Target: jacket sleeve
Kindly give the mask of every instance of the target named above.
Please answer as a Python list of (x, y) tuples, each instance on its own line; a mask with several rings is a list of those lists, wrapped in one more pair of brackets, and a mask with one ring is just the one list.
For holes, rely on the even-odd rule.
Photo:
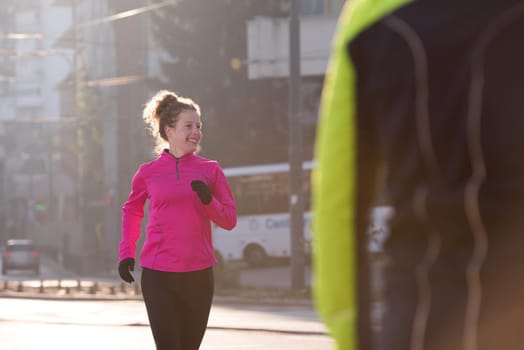
[(142, 169), (141, 167), (134, 176), (132, 182), (132, 186), (130, 194), (122, 209), (122, 232), (121, 241), (119, 245), (119, 261), (120, 261), (126, 258), (135, 258), (136, 250), (136, 242), (140, 236), (141, 226), (141, 222), (144, 216), (144, 206), (148, 196)]
[[(313, 173), (313, 265), (315, 273), (313, 284), (314, 298), (318, 313), (335, 339), (338, 350), (358, 350), (357, 329), (356, 261), (354, 229), (355, 219), (355, 153), (354, 106), (350, 105), (354, 99), (353, 82), (354, 75), (350, 67), (342, 58), (343, 53), (337, 52), (331, 61), (322, 95), (321, 110), (315, 148), (315, 160), (316, 166)], [(336, 86), (344, 89), (337, 91)]]
[(355, 350), (359, 348), (358, 329), (357, 284), (356, 197), (357, 175), (356, 168), (357, 158), (356, 111), (355, 70), (346, 49), (347, 45), (357, 34), (382, 17), (410, 0), (363, 0), (346, 2), (335, 33), (333, 53), (330, 60), (322, 94), (321, 107), (315, 147), (315, 159), (316, 167), (313, 173), (313, 261), (315, 273), (313, 284), (314, 298), (317, 310), (336, 342), (337, 350)]
[(237, 218), (236, 205), (226, 177), (218, 164), (214, 171), (214, 185), (211, 187), (213, 195), (212, 200), (208, 205), (204, 206), (211, 220), (220, 227), (227, 230), (232, 230), (236, 225)]

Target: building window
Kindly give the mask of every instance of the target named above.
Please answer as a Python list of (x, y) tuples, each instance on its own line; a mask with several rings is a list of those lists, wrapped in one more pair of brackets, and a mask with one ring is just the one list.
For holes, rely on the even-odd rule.
[(18, 107), (17, 110), (17, 116), (19, 116), (26, 119), (31, 119), (38, 118), (41, 114), (41, 108), (39, 107)]
[(17, 12), (24, 11), (35, 11), (38, 7), (38, 1), (32, 0), (18, 0), (15, 2), (16, 10)]
[(338, 16), (340, 13), (344, 4), (345, 0), (301, 0), (301, 15), (306, 16)]
[(16, 90), (17, 96), (40, 96), (42, 92), (40, 87), (36, 86), (28, 86), (20, 85)]

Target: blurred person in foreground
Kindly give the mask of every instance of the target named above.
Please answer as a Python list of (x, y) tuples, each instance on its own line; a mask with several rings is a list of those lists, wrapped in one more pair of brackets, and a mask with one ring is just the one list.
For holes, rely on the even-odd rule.
[[(329, 66), (322, 98), (316, 153), (317, 168), (314, 174), (314, 293), (319, 313), (336, 340), (339, 349), (411, 349), (462, 349), (466, 350), (523, 349), (524, 339), (524, 0), (422, 0), (411, 2), (400, 0), (354, 0), (347, 2), (338, 25), (333, 56)], [(390, 235), (384, 244), (388, 260), (385, 276), (385, 316), (381, 325), (379, 344), (374, 344), (370, 321), (370, 279), (367, 243), (368, 214), (377, 196), (378, 188), (384, 188), (395, 213), (390, 223)]]
[(134, 270), (136, 249), (136, 242), (139, 237), (145, 202), (149, 200), (148, 221), (145, 240), (140, 259), (142, 269), (141, 282), (142, 292), (157, 350), (193, 350), (199, 348), (207, 326), (214, 288), (212, 265), (216, 264), (211, 234), (211, 221), (223, 228), (230, 230), (236, 225), (236, 207), (230, 188), (219, 164), (196, 154), (202, 135), (202, 124), (199, 106), (193, 100), (178, 96), (173, 92), (161, 90), (145, 106), (143, 118), (156, 141), (158, 158), (141, 166), (133, 177), (131, 192), (123, 207), (122, 218), (122, 238), (119, 248), (119, 274), (124, 281), (130, 283), (135, 280), (130, 272)]

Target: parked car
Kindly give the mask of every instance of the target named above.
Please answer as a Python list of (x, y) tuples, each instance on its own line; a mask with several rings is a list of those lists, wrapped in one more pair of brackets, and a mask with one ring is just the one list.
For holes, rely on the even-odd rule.
[(35, 274), (39, 274), (40, 270), (40, 254), (36, 249), (32, 240), (28, 239), (9, 239), (6, 243), (4, 250), (2, 253), (2, 274), (6, 275), (9, 270), (32, 270)]

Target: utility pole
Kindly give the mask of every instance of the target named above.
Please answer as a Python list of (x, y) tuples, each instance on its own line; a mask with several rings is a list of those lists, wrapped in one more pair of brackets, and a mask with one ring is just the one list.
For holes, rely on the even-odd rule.
[(72, 11), (74, 35), (74, 108), (76, 123), (76, 133), (77, 171), (76, 185), (77, 195), (78, 224), (80, 240), (83, 250), (79, 255), (79, 263), (80, 271), (87, 272), (88, 266), (88, 258), (92, 248), (91, 247), (86, 229), (86, 220), (85, 189), (86, 153), (86, 141), (84, 131), (85, 124), (86, 100), (85, 96), (86, 68), (83, 60), (85, 53), (83, 43), (83, 29), (78, 24), (80, 21), (80, 15), (79, 2), (76, 0), (72, 3)]
[(304, 277), (305, 270), (304, 247), (304, 218), (303, 181), (303, 165), (302, 136), (300, 112), (300, 85), (301, 81), (300, 60), (300, 26), (299, 17), (300, 5), (299, 0), (290, 0), (291, 4), (289, 34), (289, 117), (288, 127), (289, 129), (289, 158), (290, 168), (289, 177), (290, 199), (290, 227), (291, 233), (290, 237), (291, 255), (291, 275), (292, 289), (300, 290), (305, 287)]
[[(107, 267), (108, 269), (116, 265), (116, 253), (120, 236), (119, 218), (118, 195), (118, 133), (117, 112), (115, 106), (107, 106), (108, 110), (107, 115), (104, 119), (103, 159), (104, 169), (104, 190), (105, 196), (104, 200), (105, 204), (103, 222), (105, 242), (107, 248), (108, 260), (113, 264)], [(110, 96), (116, 96), (115, 93)]]
[[(4, 242), (7, 237), (6, 231), (7, 205), (5, 186), (5, 173), (6, 169), (5, 165), (6, 155), (6, 151), (4, 145), (0, 143), (0, 197), (2, 198), (0, 201), (0, 241)], [(0, 139), (4, 140), (5, 136), (4, 137), (4, 132), (2, 126), (0, 126)]]

